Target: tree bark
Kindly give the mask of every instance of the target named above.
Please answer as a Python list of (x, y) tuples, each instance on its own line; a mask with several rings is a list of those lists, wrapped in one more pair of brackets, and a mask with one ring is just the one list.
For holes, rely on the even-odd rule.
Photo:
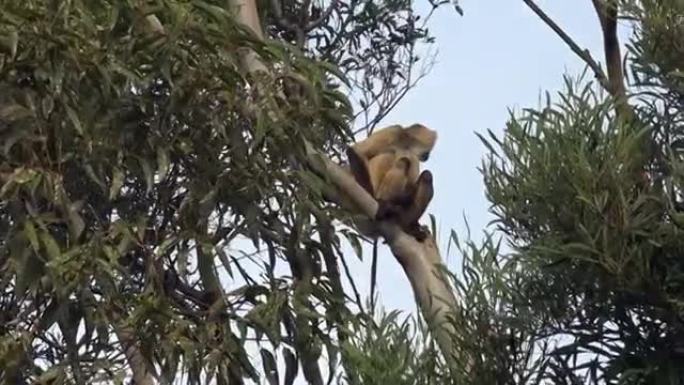
[[(256, 4), (256, 0), (229, 0), (228, 3), (232, 11), (235, 12), (236, 18), (242, 25), (254, 34), (259, 40), (264, 40), (264, 34), (261, 27), (261, 24)], [(240, 52), (240, 58), (243, 67), (250, 73), (262, 72), (268, 72), (267, 68), (261, 61), (256, 53), (250, 49), (246, 48)]]
[(623, 79), (624, 77), (622, 65), (622, 58), (619, 40), (617, 34), (618, 3), (614, 0), (592, 0), (594, 6), (602, 28), (604, 47), (604, 52), (609, 82), (609, 86), (608, 90), (613, 97), (618, 98), (625, 98), (625, 87)]
[(133, 384), (138, 385), (156, 385), (154, 374), (151, 370), (148, 369), (148, 365), (144, 356), (140, 351), (135, 336), (135, 332), (132, 328), (118, 326), (116, 321), (114, 324), (115, 332), (124, 350), (125, 355), (133, 375)]

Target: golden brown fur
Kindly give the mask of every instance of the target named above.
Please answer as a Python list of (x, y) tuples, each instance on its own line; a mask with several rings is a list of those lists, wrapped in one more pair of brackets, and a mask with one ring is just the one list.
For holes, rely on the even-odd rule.
[(425, 211), (433, 195), (432, 174), (426, 170), (419, 174), (419, 162), (427, 160), (437, 138), (437, 133), (422, 125), (415, 124), (406, 128), (396, 125), (379, 130), (364, 140), (354, 144), (347, 152), (352, 173), (358, 182), (379, 201), (379, 208), (375, 219), (379, 220), (391, 218), (396, 220), (405, 230), (420, 240), (424, 239), (425, 233), (417, 222)]

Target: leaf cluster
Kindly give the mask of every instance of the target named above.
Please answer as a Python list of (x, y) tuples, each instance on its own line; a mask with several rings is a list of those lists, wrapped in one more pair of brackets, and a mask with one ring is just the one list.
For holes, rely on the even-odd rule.
[[(349, 139), (350, 103), (334, 84), (343, 82), (334, 66), (314, 61), (275, 41), (264, 45), (237, 24), (221, 1), (160, 1), (145, 5), (132, 1), (31, 1), (0, 1), (0, 369), (0, 382), (42, 381), (88, 383), (93, 379), (118, 382), (130, 374), (122, 331), (134, 329), (140, 352), (166, 381), (183, 372), (189, 384), (210, 381), (240, 383), (245, 376), (258, 378), (245, 350), (250, 343), (287, 344), (289, 357), (316, 362), (323, 344), (332, 345), (331, 330), (342, 323), (346, 303), (336, 262), (340, 247), (321, 193), (322, 180), (301, 167), (305, 156), (304, 140), (318, 148), (333, 149)], [(239, 64), (241, 50), (254, 50), (273, 72), (273, 77), (246, 73)], [(149, 27), (150, 14), (162, 21), (163, 33)], [(303, 92), (287, 94), (294, 78)], [(278, 262), (288, 273), (275, 273)]]
[(519, 294), (511, 302), (533, 332), (536, 353), (542, 355), (537, 375), (554, 383), (596, 382), (613, 383), (678, 383), (684, 358), (681, 341), (684, 331), (682, 307), (684, 280), (682, 226), (679, 202), (682, 185), (678, 175), (679, 163), (673, 143), (662, 143), (663, 131), (676, 135), (669, 125), (659, 125), (646, 108), (637, 109), (639, 116), (633, 120), (618, 119), (613, 102), (604, 98), (590, 86), (577, 86), (568, 80), (566, 90), (553, 105), (549, 100), (540, 110), (528, 110), (510, 119), (503, 138), (490, 137), (483, 140), (491, 152), (483, 167), (487, 197), (491, 201), (497, 227), (508, 239), (514, 254), (504, 259), (514, 264), (524, 282), (513, 289)]

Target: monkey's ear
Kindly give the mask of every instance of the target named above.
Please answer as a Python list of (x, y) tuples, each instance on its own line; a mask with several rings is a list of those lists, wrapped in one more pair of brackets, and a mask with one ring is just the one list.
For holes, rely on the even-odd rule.
[(359, 156), (357, 152), (350, 146), (346, 151), (347, 156), (350, 166), (351, 172), (358, 184), (360, 185), (373, 196), (375, 196), (372, 185), (367, 161), (363, 158)]

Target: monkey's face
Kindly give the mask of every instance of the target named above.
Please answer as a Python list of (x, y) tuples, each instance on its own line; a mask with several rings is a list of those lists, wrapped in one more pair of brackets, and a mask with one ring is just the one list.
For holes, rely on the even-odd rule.
[(404, 134), (408, 137), (405, 141), (407, 147), (414, 149), (416, 156), (423, 162), (428, 160), (430, 153), (436, 142), (437, 138), (437, 132), (421, 124), (414, 124), (404, 129)]

